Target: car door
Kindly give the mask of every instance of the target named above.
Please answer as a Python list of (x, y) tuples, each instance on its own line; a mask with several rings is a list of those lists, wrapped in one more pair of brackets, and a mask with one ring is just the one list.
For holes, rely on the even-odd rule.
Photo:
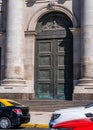
[(0, 117), (1, 117), (3, 113), (3, 109), (2, 108), (3, 105), (0, 101)]

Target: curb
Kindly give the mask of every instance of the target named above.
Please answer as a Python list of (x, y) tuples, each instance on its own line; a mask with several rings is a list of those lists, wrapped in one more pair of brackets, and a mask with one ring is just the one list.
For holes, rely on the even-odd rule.
[(47, 124), (31, 124), (27, 123), (29, 124), (23, 124), (20, 126), (24, 127), (37, 128), (49, 128), (49, 125)]

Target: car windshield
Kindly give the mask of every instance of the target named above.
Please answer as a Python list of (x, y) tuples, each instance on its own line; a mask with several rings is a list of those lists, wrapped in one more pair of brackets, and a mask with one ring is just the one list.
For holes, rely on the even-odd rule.
[(0, 102), (0, 107), (5, 107), (5, 105), (4, 104)]
[(85, 108), (88, 108), (93, 107), (93, 102), (89, 103), (86, 105), (85, 104)]

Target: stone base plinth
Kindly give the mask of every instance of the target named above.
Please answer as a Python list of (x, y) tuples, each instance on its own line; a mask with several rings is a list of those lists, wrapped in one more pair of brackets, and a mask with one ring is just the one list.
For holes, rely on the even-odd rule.
[(13, 84), (20, 85), (26, 85), (26, 81), (21, 79), (4, 79), (3, 81), (2, 79), (1, 85), (9, 85), (7, 84), (11, 85), (15, 85)]
[(76, 100), (93, 100), (93, 79), (87, 79), (83, 78), (85, 79), (80, 79), (78, 85), (77, 83), (77, 87), (76, 85), (74, 89), (73, 99)]
[(93, 102), (93, 94), (91, 94), (85, 93), (87, 94), (79, 93), (74, 93), (73, 96), (73, 100), (90, 100), (88, 101), (92, 100)]
[(33, 92), (29, 92), (29, 86), (27, 85), (27, 81), (19, 79), (6, 79), (2, 81), (0, 87), (0, 98), (4, 98), (17, 99), (25, 99), (23, 100), (27, 99), (30, 100), (28, 99), (33, 99), (34, 97), (34, 93)]

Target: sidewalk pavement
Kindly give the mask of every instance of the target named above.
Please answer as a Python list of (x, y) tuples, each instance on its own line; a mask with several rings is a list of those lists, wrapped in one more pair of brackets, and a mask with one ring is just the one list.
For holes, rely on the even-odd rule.
[(30, 113), (31, 117), (30, 122), (22, 125), (24, 127), (38, 128), (49, 128), (49, 121), (51, 117), (52, 113), (53, 112), (39, 112), (31, 111)]

